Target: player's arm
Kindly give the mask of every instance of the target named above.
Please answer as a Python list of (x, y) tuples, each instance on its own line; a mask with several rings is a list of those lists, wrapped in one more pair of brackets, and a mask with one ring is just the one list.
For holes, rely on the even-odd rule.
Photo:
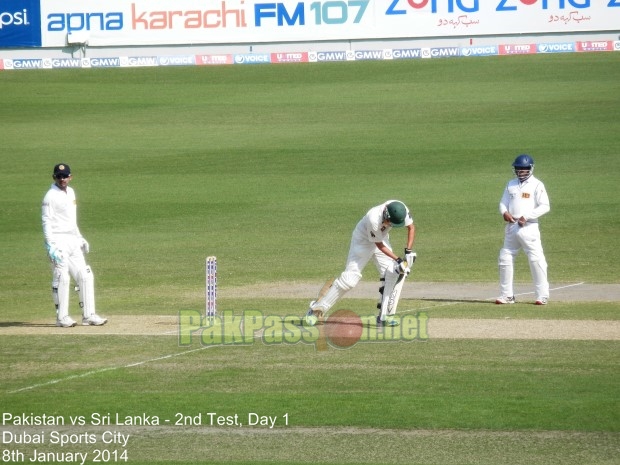
[(536, 206), (530, 214), (528, 219), (536, 219), (542, 216), (550, 211), (550, 203), (548, 195), (542, 183), (535, 191)]
[(407, 226), (407, 244), (406, 249), (412, 250), (413, 248), (414, 243), (415, 239), (415, 226), (413, 223)]
[(499, 211), (505, 221), (511, 223), (515, 223), (516, 220), (509, 211), (509, 206), (510, 198), (508, 188), (506, 188), (500, 201), (499, 206)]
[(398, 260), (400, 258), (392, 252), (389, 247), (388, 247), (382, 242), (375, 242), (376, 247), (383, 253), (394, 260)]
[(64, 259), (63, 251), (59, 249), (54, 237), (53, 224), (53, 207), (51, 204), (51, 200), (46, 196), (43, 201), (42, 210), (42, 223), (46, 249), (51, 260), (56, 264), (60, 264)]
[(43, 201), (42, 208), (42, 225), (45, 242), (49, 243), (53, 242), (53, 209), (48, 198), (46, 196)]

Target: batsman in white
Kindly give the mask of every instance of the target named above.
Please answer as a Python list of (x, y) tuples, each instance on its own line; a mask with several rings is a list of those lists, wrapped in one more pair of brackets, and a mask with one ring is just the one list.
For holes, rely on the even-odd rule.
[(516, 177), (508, 182), (499, 205), (499, 211), (506, 223), (504, 242), (499, 254), (500, 297), (496, 299), (496, 304), (511, 304), (515, 302), (513, 287), (514, 261), (521, 248), (527, 256), (536, 294), (536, 305), (546, 305), (549, 298), (549, 285), (547, 275), (547, 263), (543, 250), (538, 222), (539, 218), (550, 211), (550, 202), (544, 184), (533, 175), (534, 167), (534, 161), (532, 157), (526, 154), (518, 155), (512, 165)]
[[(380, 297), (378, 305), (379, 313), (376, 324), (384, 326), (394, 326), (400, 324), (394, 317), (404, 282), (416, 258), (416, 253), (412, 251), (415, 237), (415, 228), (413, 219), (407, 206), (399, 200), (390, 200), (370, 209), (358, 223), (353, 232), (345, 270), (334, 281), (325, 294), (316, 301), (311, 302), (305, 317), (306, 324), (311, 326), (317, 323), (345, 293), (356, 286), (362, 277), (362, 272), (369, 261), (373, 260), (381, 277)], [(403, 260), (393, 252), (389, 240), (389, 232), (393, 227), (398, 228), (403, 226), (407, 227), (407, 241)]]
[(90, 266), (86, 264), (84, 254), (89, 252), (89, 244), (81, 234), (77, 224), (77, 214), (75, 191), (68, 185), (72, 178), (70, 167), (66, 164), (59, 164), (54, 167), (53, 176), (54, 182), (44, 197), (42, 205), (42, 221), (45, 244), (52, 266), (52, 293), (57, 315), (56, 325), (60, 327), (74, 327), (77, 323), (69, 315), (70, 276), (74, 279), (79, 293), (80, 305), (83, 313), (82, 324), (86, 326), (91, 325), (98, 326), (106, 323), (107, 319), (97, 315), (95, 310), (94, 279)]

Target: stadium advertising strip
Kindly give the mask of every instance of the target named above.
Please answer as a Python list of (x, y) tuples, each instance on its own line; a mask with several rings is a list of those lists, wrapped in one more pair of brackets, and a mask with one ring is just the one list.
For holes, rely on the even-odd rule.
[(237, 65), (277, 63), (309, 63), (384, 60), (421, 59), (502, 55), (545, 54), (554, 53), (620, 51), (620, 41), (579, 41), (577, 42), (529, 44), (505, 44), (485, 46), (407, 48), (375, 50), (357, 50), (314, 52), (301, 52), (230, 54), (214, 54), (163, 56), (131, 56), (96, 58), (46, 58), (0, 59), (0, 70), (39, 69), (134, 67), (177, 66), (192, 66)]
[(617, 30), (620, 19), (620, 0), (324, 0), (286, 0), (271, 3), (260, 0), (165, 0), (154, 2), (147, 0), (4, 0), (0, 6), (0, 48), (17, 47), (61, 47), (67, 45), (69, 36), (74, 35), (89, 46), (120, 46), (253, 43), (424, 37), (445, 37), (542, 33), (588, 32)]

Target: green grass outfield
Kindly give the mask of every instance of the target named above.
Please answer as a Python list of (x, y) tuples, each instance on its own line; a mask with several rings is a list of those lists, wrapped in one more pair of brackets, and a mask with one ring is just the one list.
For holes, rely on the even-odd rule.
[[(221, 291), (252, 284), (293, 281), (321, 282), (342, 270), (353, 225), (370, 207), (393, 197), (410, 205), (417, 224), (417, 260), (412, 281), (489, 283), (497, 280), (497, 255), (504, 235), (497, 205), (517, 153), (528, 152), (536, 159), (535, 173), (546, 183), (553, 209), (540, 223), (552, 283), (618, 283), (620, 213), (620, 53), (590, 53), (512, 57), (319, 64), (0, 72), (0, 153), (5, 179), (0, 214), (0, 354), (0, 413), (63, 416), (65, 426), (2, 425), (3, 432), (45, 434), (44, 444), (2, 444), (3, 462), (27, 462), (33, 451), (87, 452), (90, 464), (97, 448), (111, 453), (100, 461), (122, 463), (509, 464), (617, 464), (620, 450), (619, 345), (617, 341), (431, 339), (411, 342), (359, 344), (348, 350), (317, 351), (313, 344), (203, 346), (195, 338), (190, 346), (179, 346), (174, 323), (166, 337), (139, 333), (151, 319), (204, 308), (204, 258), (216, 254)], [(63, 161), (73, 168), (80, 228), (90, 243), (99, 312), (111, 318), (111, 325), (81, 334), (53, 329), (40, 333), (54, 318), (40, 219), (40, 202), (50, 184), (53, 164)], [(513, 319), (619, 320), (619, 302), (552, 302), (543, 309), (523, 304), (510, 307)], [(258, 310), (270, 316), (304, 313), (308, 299), (220, 299), (220, 310)], [(430, 318), (504, 318), (506, 310), (480, 301), (427, 310)], [(161, 425), (96, 425), (92, 417), (127, 417), (158, 416)], [(95, 444), (50, 445), (54, 433), (96, 436)], [(208, 412), (243, 420), (244, 426), (208, 426)], [(133, 316), (134, 334), (104, 334), (125, 316)], [(247, 425), (248, 413), (278, 417), (274, 428)], [(126, 447), (102, 442), (105, 431), (131, 435)], [(373, 311), (374, 301), (349, 299), (342, 303), (360, 313)], [(521, 255), (515, 275), (522, 284), (531, 281), (526, 261)], [(398, 250), (405, 244), (400, 230), (391, 237)], [(200, 414), (201, 425), (174, 425), (177, 418), (188, 424)], [(70, 425), (70, 417), (84, 417), (85, 425)], [(371, 265), (363, 279), (378, 279)], [(73, 294), (71, 313), (76, 318), (79, 311)], [(404, 305), (415, 309), (422, 302), (408, 301)]]

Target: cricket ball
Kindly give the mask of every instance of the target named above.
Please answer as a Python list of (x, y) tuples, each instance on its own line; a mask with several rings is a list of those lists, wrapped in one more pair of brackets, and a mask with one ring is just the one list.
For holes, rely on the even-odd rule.
[(336, 311), (326, 319), (324, 328), (325, 334), (330, 344), (335, 347), (340, 348), (347, 348), (352, 346), (358, 342), (363, 332), (363, 327), (361, 318), (354, 312), (350, 310), (341, 309)]

